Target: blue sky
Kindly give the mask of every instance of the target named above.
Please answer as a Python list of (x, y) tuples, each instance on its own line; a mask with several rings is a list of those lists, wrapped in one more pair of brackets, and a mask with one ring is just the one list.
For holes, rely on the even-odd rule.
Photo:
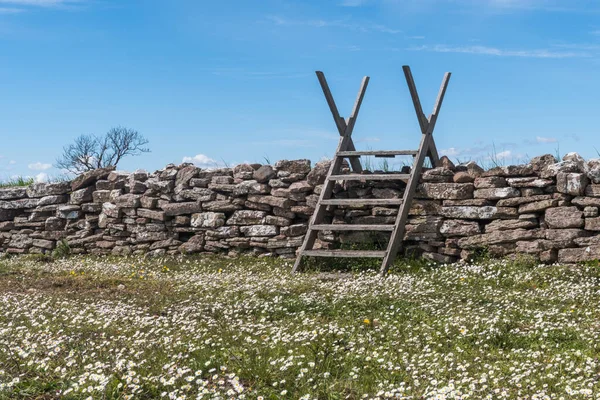
[(353, 136), (358, 149), (415, 149), (421, 135), (400, 66), (410, 64), (426, 113), (430, 112), (444, 72), (452, 71), (453, 75), (434, 135), (441, 153), (463, 160), (474, 159), (485, 162), (494, 152), (508, 164), (544, 153), (577, 151), (586, 158), (597, 157), (600, 80), (600, 1), (582, 0), (258, 0), (135, 0), (0, 0), (0, 180), (19, 175), (44, 177), (62, 173), (52, 167), (62, 148), (80, 134), (102, 134), (117, 124), (136, 129), (150, 140), (151, 154), (124, 160), (119, 168), (156, 170), (171, 162), (194, 159), (199, 166), (309, 157), (313, 161), (333, 155), (338, 135), (313, 71), (324, 71), (343, 117), (349, 114), (362, 76), (369, 75), (371, 80)]

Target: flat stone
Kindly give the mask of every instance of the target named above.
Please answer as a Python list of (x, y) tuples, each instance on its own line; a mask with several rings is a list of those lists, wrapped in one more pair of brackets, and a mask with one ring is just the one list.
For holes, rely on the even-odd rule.
[(595, 261), (600, 259), (600, 245), (593, 245), (582, 248), (576, 248), (560, 249), (558, 252), (558, 261), (561, 263), (576, 263), (588, 261)]
[(55, 242), (53, 241), (42, 239), (34, 239), (32, 243), (34, 245), (33, 246), (45, 249), (50, 250), (54, 248)]
[(510, 187), (505, 187), (503, 188), (496, 188), (478, 189), (474, 191), (473, 196), (476, 198), (481, 198), (493, 200), (505, 199), (506, 198), (519, 197), (521, 192), (517, 189)]
[(267, 204), (273, 207), (286, 208), (290, 208), (294, 203), (289, 199), (272, 196), (266, 196), (250, 195), (247, 200), (256, 203)]
[(584, 194), (589, 181), (586, 175), (581, 173), (568, 173), (560, 172), (557, 176), (556, 188), (559, 193), (563, 193), (568, 194), (574, 196), (580, 196)]
[(217, 228), (223, 226), (225, 223), (225, 213), (207, 212), (197, 213), (192, 215), (190, 223), (192, 227), (207, 228)]
[(530, 213), (534, 213), (542, 211), (549, 208), (558, 206), (559, 200), (555, 199), (549, 199), (545, 200), (539, 201), (523, 204), (519, 206), (518, 211), (521, 214)]
[(282, 227), (280, 230), (281, 234), (282, 234), (289, 237), (299, 236), (303, 235), (307, 232), (308, 226), (307, 224), (295, 224), (286, 227)]
[(503, 199), (499, 200), (496, 205), (499, 207), (513, 207), (532, 202), (538, 201), (549, 200), (554, 197), (551, 195), (535, 195), (528, 197), (519, 197), (515, 198)]
[(50, 217), (46, 219), (44, 229), (47, 231), (60, 231), (64, 229), (66, 223), (65, 219), (57, 218), (59, 217)]
[(262, 224), (267, 214), (265, 211), (245, 210), (236, 210), (233, 214), (227, 221), (227, 225), (255, 225)]
[(599, 211), (598, 207), (588, 206), (586, 206), (583, 211), (584, 213), (584, 217), (587, 218), (593, 218), (598, 217), (599, 213)]
[(69, 196), (67, 195), (50, 195), (41, 198), (38, 204), (38, 206), (42, 206), (67, 203), (69, 200)]
[(586, 196), (595, 197), (600, 197), (600, 185), (592, 184), (590, 184), (586, 186), (585, 190), (585, 194)]
[(11, 187), (7, 188), (0, 188), (0, 200), (10, 200), (21, 199), (27, 197), (27, 189), (24, 187)]
[(182, 203), (173, 203), (163, 204), (161, 207), (165, 213), (166, 216), (172, 216), (190, 214), (197, 213), (202, 211), (202, 207), (200, 203), (194, 202), (184, 202)]
[(453, 177), (453, 182), (456, 183), (467, 183), (474, 182), (475, 178), (473, 176), (466, 172), (462, 171), (455, 173)]
[(544, 232), (539, 229), (516, 229), (514, 230), (509, 230), (497, 231), (476, 235), (470, 237), (462, 238), (458, 241), (458, 245), (462, 248), (477, 248), (488, 245), (506, 243), (515, 243), (519, 241), (525, 240), (540, 239), (544, 237)]
[(165, 221), (166, 217), (164, 211), (153, 210), (141, 208), (137, 209), (137, 215), (142, 218), (146, 218), (154, 220), (163, 221)]
[(530, 163), (533, 169), (533, 171), (537, 173), (540, 172), (546, 167), (553, 164), (557, 161), (553, 154), (546, 154), (544, 155), (538, 156), (531, 159)]
[(512, 220), (497, 220), (493, 221), (485, 226), (485, 233), (507, 230), (524, 229), (538, 228), (539, 226), (537, 219), (516, 219)]
[(563, 161), (553, 164), (547, 165), (542, 169), (540, 173), (540, 177), (544, 179), (556, 177), (558, 173), (564, 172), (567, 173), (575, 173), (580, 172), (578, 165), (574, 162), (570, 161)]
[(440, 229), (440, 233), (445, 236), (449, 237), (458, 236), (467, 236), (481, 233), (481, 229), (478, 223), (473, 221), (453, 220), (445, 220), (441, 225)]
[(122, 208), (136, 208), (140, 206), (140, 198), (141, 196), (137, 194), (126, 194), (124, 195), (119, 196), (115, 199), (115, 203), (117, 207)]
[(94, 187), (87, 187), (85, 188), (73, 191), (70, 196), (70, 201), (68, 201), (72, 204), (81, 204), (83, 203), (92, 201), (93, 197), (92, 195), (94, 191)]
[(585, 230), (592, 231), (600, 231), (600, 218), (585, 218)]
[[(92, 185), (98, 180), (106, 179), (109, 175), (115, 168), (113, 166), (108, 168), (102, 168), (89, 171), (82, 174), (76, 178), (70, 183), (70, 187), (71, 191), (75, 191), (88, 186)], [(65, 194), (63, 193), (51, 193), (54, 194)]]
[(102, 213), (111, 218), (120, 218), (121, 214), (121, 209), (114, 204), (113, 203), (105, 202), (102, 206)]
[(534, 177), (522, 177), (518, 178), (508, 178), (507, 181), (509, 186), (518, 188), (523, 187), (543, 188), (549, 186), (551, 186), (554, 182), (551, 180)]
[(204, 250), (204, 234), (197, 234), (192, 236), (188, 241), (184, 243), (179, 247), (179, 251), (186, 254), (198, 253)]
[(311, 169), (311, 164), (310, 160), (306, 159), (301, 159), (299, 160), (280, 160), (275, 164), (275, 168), (279, 171), (284, 171), (289, 172), (293, 174), (308, 174)]
[(416, 197), (438, 199), (467, 199), (472, 197), (474, 188), (473, 184), (468, 183), (464, 184), (454, 183), (423, 183), (418, 186), (416, 194)]
[(254, 171), (253, 176), (253, 177), (257, 182), (262, 183), (268, 182), (270, 179), (274, 178), (277, 174), (277, 173), (273, 168), (272, 166), (268, 165), (262, 165), (258, 170)]
[(578, 238), (585, 238), (591, 234), (582, 229), (544, 229), (545, 238), (553, 242), (562, 243), (565, 247), (569, 246), (573, 246)]
[(274, 236), (278, 235), (279, 231), (279, 227), (272, 225), (253, 225), (251, 226), (244, 226), (240, 227), (240, 231), (247, 237), (261, 237)]
[(314, 168), (308, 173), (307, 178), (307, 182), (313, 187), (324, 183), (332, 161), (327, 160), (325, 161), (321, 161), (316, 163)]
[(195, 187), (194, 188), (181, 190), (179, 191), (178, 195), (181, 199), (190, 200), (201, 201), (199, 202), (207, 201), (211, 201), (216, 198), (216, 194), (212, 189)]
[(474, 187), (477, 189), (495, 188), (499, 188), (506, 187), (507, 183), (505, 178), (498, 176), (491, 176), (489, 177), (477, 177), (474, 181)]
[(453, 182), (454, 172), (448, 169), (441, 167), (436, 167), (438, 168), (433, 168), (426, 171), (422, 174), (421, 179), (422, 182), (429, 182), (446, 183)]
[(453, 206), (449, 207), (442, 207), (439, 214), (447, 218), (464, 219), (493, 219), (516, 218), (518, 214), (516, 209), (512, 208), (489, 206), (480, 207), (472, 206)]
[(206, 202), (202, 203), (203, 210), (208, 211), (231, 212), (238, 210), (242, 207), (241, 206), (234, 204), (230, 201), (226, 200), (214, 200), (216, 201)]
[(550, 228), (579, 228), (584, 226), (583, 214), (577, 207), (574, 206), (570, 207), (560, 207), (547, 209), (545, 213), (545, 221)]

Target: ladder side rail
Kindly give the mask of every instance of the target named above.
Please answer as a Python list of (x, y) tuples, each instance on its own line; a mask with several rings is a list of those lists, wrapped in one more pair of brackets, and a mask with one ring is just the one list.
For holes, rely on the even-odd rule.
[(409, 66), (402, 66), (403, 69), (412, 100), (418, 120), (421, 131), (423, 134), (427, 131), (428, 125), (428, 120), (423, 111), (420, 100), (413, 77)]
[(414, 159), (410, 177), (403, 197), (403, 201), (399, 209), (395, 224), (395, 229), (392, 233), (388, 244), (388, 248), (380, 269), (380, 274), (384, 276), (392, 262), (394, 261), (402, 243), (405, 232), (405, 227), (412, 201), (420, 178), (422, 166), (426, 156), (430, 148), (430, 135), (422, 135), (419, 153)]

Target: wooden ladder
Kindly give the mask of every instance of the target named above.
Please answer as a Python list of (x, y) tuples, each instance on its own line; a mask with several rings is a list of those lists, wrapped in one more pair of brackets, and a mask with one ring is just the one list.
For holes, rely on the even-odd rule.
[[(323, 72), (317, 71), (316, 73), (340, 136), (338, 146), (328, 172), (306, 234), (291, 273), (299, 272), (302, 256), (325, 257), (370, 257), (383, 259), (379, 273), (384, 276), (400, 250), (405, 232), (405, 227), (412, 201), (418, 184), (425, 159), (429, 157), (432, 166), (437, 167), (440, 162), (433, 136), (433, 132), (451, 74), (445, 74), (431, 115), (427, 118), (423, 112), (411, 71), (408, 66), (402, 66), (417, 116), (422, 134), (418, 150), (378, 151), (356, 151), (351, 137), (370, 77), (363, 78), (352, 112), (347, 120), (340, 116)], [(313, 249), (319, 231), (377, 231), (392, 232), (386, 251), (335, 250)], [(328, 206), (369, 206), (367, 205), (399, 206), (398, 212), (394, 225), (330, 224), (323, 223)], [(394, 180), (406, 182), (406, 188), (402, 198), (382, 199), (339, 199), (331, 198), (336, 181), (351, 181), (349, 180), (370, 181)], [(367, 174), (363, 172), (360, 160), (360, 156), (393, 157), (401, 155), (410, 155), (414, 157), (412, 167), (409, 174), (392, 173), (388, 174)], [(344, 158), (349, 160), (352, 170), (351, 174), (340, 174)]]

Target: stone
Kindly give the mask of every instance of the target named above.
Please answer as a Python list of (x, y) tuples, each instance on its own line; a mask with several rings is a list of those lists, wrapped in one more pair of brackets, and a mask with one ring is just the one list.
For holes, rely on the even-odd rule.
[(588, 246), (584, 248), (574, 248), (560, 249), (558, 252), (558, 262), (563, 263), (578, 263), (588, 261), (595, 261), (600, 259), (600, 245), (594, 245), (592, 246)]
[(153, 209), (157, 207), (158, 199), (153, 197), (145, 196), (141, 196), (140, 199), (140, 203), (141, 207), (148, 209)]
[(63, 230), (66, 224), (66, 223), (65, 219), (63, 219), (56, 217), (48, 217), (45, 222), (44, 229), (47, 231), (59, 231)]
[(204, 212), (202, 213), (192, 214), (191, 219), (190, 225), (193, 227), (204, 228), (217, 228), (223, 226), (225, 223), (225, 213), (209, 212)]
[(288, 189), (291, 193), (305, 193), (310, 192), (313, 190), (313, 186), (311, 186), (308, 182), (304, 181), (298, 181), (300, 182), (295, 182), (290, 185)]
[(442, 167), (452, 171), (455, 171), (456, 168), (454, 163), (446, 156), (442, 156), (439, 160), (439, 165)]
[(265, 217), (264, 223), (268, 225), (273, 225), (281, 227), (291, 225), (291, 220), (283, 217), (279, 217), (269, 215)]
[(137, 208), (137, 215), (142, 218), (146, 218), (154, 220), (163, 221), (165, 221), (166, 217), (164, 211), (152, 210), (143, 208), (139, 208), (138, 210)]
[[(269, 186), (265, 184), (259, 183), (255, 180), (246, 180), (237, 185), (237, 189), (241, 189), (240, 193), (247, 194), (269, 194), (271, 190)], [(234, 194), (238, 195), (238, 192), (234, 190)]]
[(545, 166), (540, 173), (540, 178), (546, 179), (556, 177), (558, 173), (562, 172), (569, 173), (575, 173), (580, 172), (578, 166), (575, 162), (567, 161), (560, 162), (548, 165)]
[(272, 225), (254, 225), (250, 226), (244, 226), (240, 227), (241, 233), (248, 237), (260, 237), (275, 236), (279, 234), (278, 230), (280, 229), (276, 226)]
[(301, 159), (299, 160), (281, 160), (276, 163), (275, 167), (278, 171), (282, 171), (289, 172), (292, 174), (308, 174), (311, 169), (311, 164), (310, 160), (306, 159)]
[(466, 199), (464, 200), (443, 200), (443, 205), (446, 206), (490, 206), (494, 205), (494, 202), (490, 200), (486, 199)]
[(585, 218), (585, 230), (592, 231), (600, 231), (600, 218)]
[(27, 197), (27, 189), (24, 187), (11, 187), (7, 188), (0, 188), (0, 200), (10, 200), (21, 199)]
[(200, 234), (195, 234), (197, 235), (192, 236), (188, 241), (184, 243), (179, 247), (179, 251), (186, 254), (198, 253), (204, 250), (204, 235)]
[(545, 221), (550, 228), (579, 228), (584, 226), (583, 214), (577, 207), (574, 206), (570, 207), (560, 207), (547, 209), (545, 213)]
[(553, 184), (552, 180), (538, 178), (536, 177), (521, 177), (519, 178), (508, 178), (507, 181), (509, 186), (519, 188), (523, 187), (538, 188), (543, 188), (549, 186)]
[(590, 233), (582, 229), (544, 229), (545, 238), (553, 242), (560, 243), (563, 247), (574, 246), (577, 238), (583, 238), (588, 237)]
[(93, 192), (92, 196), (93, 202), (97, 203), (101, 203), (108, 202), (111, 200), (111, 191), (109, 190), (97, 190)]
[(505, 178), (498, 176), (491, 176), (489, 177), (481, 177), (475, 178), (474, 182), (474, 186), (476, 189), (497, 188), (507, 187), (507, 182)]
[(307, 181), (309, 185), (313, 186), (313, 187), (324, 183), (332, 161), (326, 160), (322, 161), (316, 163), (314, 168), (308, 173), (307, 177)]
[(241, 206), (234, 204), (230, 201), (226, 200), (216, 200), (214, 201), (202, 203), (203, 210), (208, 211), (233, 212), (240, 209)]
[(453, 181), (454, 172), (448, 169), (441, 167), (436, 167), (438, 168), (433, 168), (426, 171), (422, 174), (421, 179), (422, 182), (436, 182), (440, 183), (441, 182), (448, 183)]
[(277, 207), (286, 209), (291, 207), (294, 203), (289, 199), (272, 196), (266, 196), (250, 195), (247, 200), (253, 202), (263, 204), (267, 204), (273, 207)]
[(28, 197), (33, 198), (39, 198), (51, 195), (62, 195), (67, 194), (71, 191), (71, 187), (70, 182), (59, 182), (57, 183), (34, 183), (27, 187), (26, 191)]
[(41, 198), (38, 203), (38, 207), (42, 206), (67, 203), (69, 200), (69, 196), (67, 195), (50, 195)]
[(481, 175), (484, 171), (477, 163), (473, 161), (468, 161), (470, 162), (462, 163), (456, 166), (455, 170), (458, 172), (462, 171), (467, 173), (475, 178)]
[(207, 188), (211, 181), (210, 179), (206, 178), (192, 178), (189, 182), (189, 186), (194, 187), (196, 187)]
[(173, 216), (189, 214), (197, 213), (202, 211), (202, 207), (200, 203), (194, 202), (184, 202), (182, 203), (168, 203), (161, 206), (166, 216)]
[(587, 163), (586, 170), (586, 174), (592, 183), (596, 184), (600, 184), (600, 159), (590, 159)]
[(501, 207), (514, 207), (519, 205), (533, 202), (538, 201), (549, 200), (554, 197), (551, 195), (535, 195), (537, 196), (525, 197), (515, 198), (503, 199), (499, 200), (496, 204), (496, 206)]
[(578, 171), (586, 173), (587, 164), (583, 158), (582, 156), (575, 152), (569, 152), (571, 153), (567, 153), (563, 158), (562, 161), (567, 162), (572, 162), (576, 164), (578, 168)]
[(87, 203), (81, 205), (81, 210), (85, 213), (100, 213), (102, 210), (102, 203)]
[(517, 210), (513, 208), (486, 206), (481, 207), (471, 206), (453, 206), (449, 207), (442, 207), (439, 213), (443, 216), (448, 218), (463, 219), (490, 219), (513, 218), (517, 217)]
[(585, 194), (586, 196), (595, 197), (600, 197), (600, 185), (593, 184), (589, 184), (585, 189)]
[(177, 172), (175, 179), (175, 186), (186, 186), (189, 184), (190, 180), (196, 177), (200, 171), (200, 169), (193, 165), (189, 165), (180, 169)]
[(137, 194), (142, 194), (146, 192), (147, 188), (146, 184), (142, 182), (138, 181), (130, 181), (130, 183), (129, 187), (130, 193)]
[[(114, 171), (115, 167), (110, 167), (106, 168), (102, 168), (89, 171), (82, 174), (76, 178), (70, 183), (70, 187), (71, 191), (75, 191), (85, 187), (93, 185), (98, 180), (106, 179), (112, 171)], [(54, 194), (65, 194), (63, 193), (51, 193)]]
[(166, 240), (169, 238), (167, 232), (155, 232), (141, 231), (136, 234), (136, 239), (138, 243), (151, 242)]
[(440, 228), (440, 233), (445, 236), (449, 237), (458, 236), (467, 236), (481, 233), (480, 227), (478, 223), (473, 221), (453, 220), (445, 220), (442, 224)]
[(253, 176), (253, 177), (257, 182), (261, 183), (265, 183), (276, 176), (277, 172), (274, 170), (272, 166), (268, 165), (264, 165), (259, 168), (259, 169), (254, 171)]
[(519, 206), (518, 211), (520, 214), (531, 213), (536, 213), (545, 210), (549, 208), (558, 206), (559, 200), (555, 199), (547, 199), (549, 200), (544, 200), (527, 203)]
[(509, 219), (507, 220), (495, 220), (491, 222), (485, 226), (485, 233), (490, 233), (490, 232), (507, 230), (522, 229), (528, 229), (540, 227), (539, 226), (537, 219), (519, 219), (513, 220)]
[(102, 206), (102, 213), (111, 218), (120, 218), (121, 214), (121, 209), (114, 204), (113, 203), (105, 202)]
[(142, 196), (135, 194), (126, 194), (124, 195), (119, 196), (115, 199), (115, 203), (117, 207), (122, 208), (136, 208), (140, 206), (140, 197)]
[(475, 178), (467, 172), (462, 171), (454, 174), (453, 178), (453, 182), (458, 183), (469, 183), (474, 182)]
[(559, 193), (563, 193), (568, 194), (574, 196), (580, 196), (585, 193), (585, 189), (589, 181), (586, 175), (581, 173), (567, 173), (561, 172), (557, 174), (557, 179), (556, 188)]
[(181, 190), (177, 195), (182, 199), (189, 200), (193, 200), (201, 202), (214, 200), (216, 198), (216, 194), (212, 189), (195, 187), (194, 188)]
[(584, 217), (587, 218), (591, 218), (598, 217), (599, 213), (598, 207), (588, 206), (586, 206), (583, 211), (584, 213)]
[(23, 199), (10, 201), (0, 201), (0, 210), (18, 210), (34, 208), (39, 205), (39, 199), (34, 199), (27, 198)]
[(533, 254), (537, 254), (548, 249), (552, 248), (552, 242), (542, 239), (538, 240), (528, 241), (520, 241), (516, 243), (516, 253)]
[(267, 214), (265, 211), (245, 210), (236, 210), (232, 215), (227, 221), (227, 225), (249, 225), (262, 224)]
[(255, 170), (251, 165), (247, 164), (237, 164), (233, 169), (233, 177), (237, 179), (245, 179), (243, 180), (253, 179), (253, 174)]
[(538, 156), (531, 159), (530, 163), (532, 167), (534, 172), (538, 173), (540, 172), (546, 167), (553, 164), (557, 161), (555, 157), (551, 154), (546, 154), (544, 155)]
[(496, 188), (478, 189), (474, 191), (473, 196), (475, 198), (481, 198), (493, 200), (506, 199), (504, 198), (520, 197), (520, 190), (512, 187), (505, 187), (503, 188)]
[(280, 230), (281, 234), (286, 235), (284, 236), (293, 237), (303, 235), (307, 232), (308, 226), (307, 224), (295, 224), (286, 227), (282, 227)]
[(493, 232), (476, 235), (459, 239), (458, 243), (459, 247), (468, 249), (473, 248), (478, 248), (495, 244), (508, 243), (515, 243), (519, 241), (526, 240), (540, 239), (544, 237), (544, 232), (539, 229), (515, 229), (513, 230), (493, 231)]
[(19, 233), (20, 234), (13, 234), (8, 244), (9, 247), (19, 249), (26, 249), (32, 246), (33, 242), (33, 241), (27, 234), (23, 234)]
[(94, 187), (87, 187), (85, 188), (73, 191), (70, 196), (70, 201), (68, 201), (72, 204), (81, 204), (83, 203), (92, 201), (93, 197), (92, 195), (94, 191)]
[(55, 242), (49, 240), (41, 239), (34, 239), (32, 243), (34, 245), (33, 246), (49, 250), (53, 249), (55, 245)]
[(422, 183), (417, 188), (416, 197), (438, 199), (467, 199), (472, 197), (474, 188), (473, 184), (443, 183)]
[(375, 188), (372, 190), (372, 194), (374, 198), (382, 199), (386, 199), (401, 198), (403, 193), (399, 190), (391, 188)]

